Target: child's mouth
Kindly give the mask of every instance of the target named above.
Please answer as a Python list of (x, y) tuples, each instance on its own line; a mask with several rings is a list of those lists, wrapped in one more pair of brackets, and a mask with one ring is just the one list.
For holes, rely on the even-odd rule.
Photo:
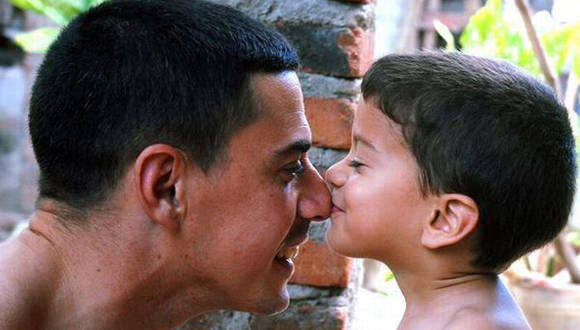
[(337, 206), (333, 203), (332, 205), (331, 214), (338, 212), (344, 212), (344, 210)]

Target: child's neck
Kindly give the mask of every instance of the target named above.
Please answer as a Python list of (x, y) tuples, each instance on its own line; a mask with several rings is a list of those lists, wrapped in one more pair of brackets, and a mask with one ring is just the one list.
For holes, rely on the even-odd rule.
[(403, 273), (397, 275), (397, 281), (406, 300), (406, 309), (399, 329), (414, 328), (428, 328), (433, 329), (444, 328), (448, 321), (453, 318), (453, 315), (464, 308), (493, 309), (498, 300), (497, 294), (503, 294), (505, 289), (495, 274), (472, 273), (456, 274), (415, 274)]
[(482, 289), (487, 289), (495, 287), (498, 281), (498, 275), (491, 273), (468, 273), (446, 274), (429, 274), (423, 273), (419, 274), (401, 273), (396, 275), (397, 282), (403, 293), (407, 302), (417, 306), (430, 305), (437, 302), (441, 299), (447, 299), (447, 296), (454, 296), (466, 294), (470, 295)]

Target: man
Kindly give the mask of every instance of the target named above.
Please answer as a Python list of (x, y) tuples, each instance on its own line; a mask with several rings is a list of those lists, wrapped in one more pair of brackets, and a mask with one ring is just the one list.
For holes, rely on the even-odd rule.
[(40, 170), (39, 197), (29, 228), (18, 237), (0, 245), (0, 328), (33, 329), (170, 328), (211, 310), (233, 309), (259, 313), (276, 313), (286, 308), (289, 300), (285, 285), (294, 270), (292, 260), (306, 237), (309, 221), (326, 219), (330, 208), (328, 189), (306, 156), (312, 136), (304, 113), (300, 85), (294, 71), (299, 63), (295, 52), (281, 35), (229, 8), (195, 0), (124, 0), (105, 3), (76, 18), (62, 33), (47, 54), (34, 86), (30, 106), (29, 129)]

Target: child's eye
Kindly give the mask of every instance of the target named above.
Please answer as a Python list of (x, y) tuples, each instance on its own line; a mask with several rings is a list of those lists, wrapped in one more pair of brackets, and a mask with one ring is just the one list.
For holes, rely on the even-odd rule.
[(349, 162), (349, 166), (356, 169), (364, 165), (365, 164), (363, 164), (358, 161), (353, 159)]

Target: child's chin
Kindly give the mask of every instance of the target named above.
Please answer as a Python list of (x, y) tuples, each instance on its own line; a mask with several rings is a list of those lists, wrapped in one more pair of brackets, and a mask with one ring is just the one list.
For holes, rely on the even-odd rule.
[(328, 245), (335, 253), (349, 257), (358, 257), (353, 249), (353, 245), (349, 243), (343, 238), (335, 233), (334, 234), (330, 228), (327, 234), (327, 241)]

